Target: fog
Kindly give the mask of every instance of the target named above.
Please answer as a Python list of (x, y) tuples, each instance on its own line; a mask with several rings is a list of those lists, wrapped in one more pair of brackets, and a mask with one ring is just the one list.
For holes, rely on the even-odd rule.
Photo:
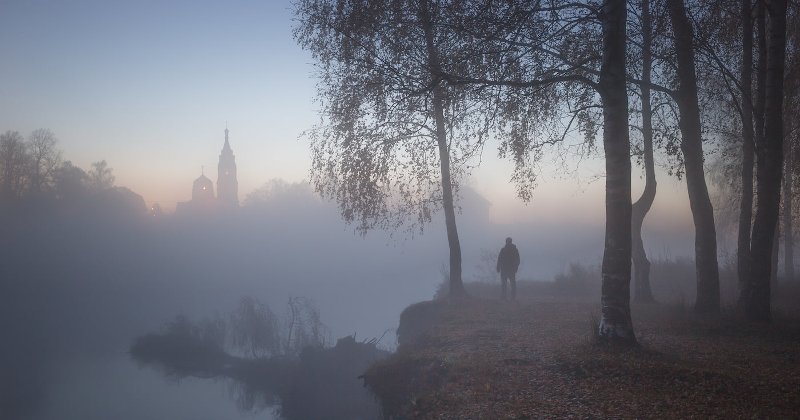
[[(159, 330), (178, 314), (195, 320), (232, 312), (242, 297), (254, 297), (281, 315), (290, 297), (304, 297), (314, 303), (333, 340), (353, 334), (359, 341), (380, 337), (379, 347), (393, 350), (399, 313), (409, 304), (431, 298), (441, 283), (448, 255), (444, 229), (437, 217), (422, 231), (371, 232), (363, 237), (342, 222), (336, 205), (319, 199), (308, 184), (273, 180), (247, 198), (239, 208), (200, 213), (153, 214), (139, 195), (125, 188), (115, 187), (70, 200), (30, 199), (5, 203), (2, 216), (3, 258), (0, 288), (0, 321), (7, 345), (0, 348), (0, 405), (4, 418), (67, 419), (215, 418), (270, 417), (270, 409), (247, 413), (238, 409), (227, 382), (195, 379), (172, 380), (130, 361), (128, 349), (135, 337)], [(459, 224), (464, 250), (465, 280), (492, 281), (493, 258), (506, 236), (513, 236), (522, 256), (520, 279), (549, 280), (573, 261), (596, 265), (602, 249), (602, 228), (582, 226), (574, 229), (548, 224), (493, 225), (489, 221), (490, 203), (467, 187), (462, 192)], [(669, 246), (679, 249), (682, 237), (677, 235)]]

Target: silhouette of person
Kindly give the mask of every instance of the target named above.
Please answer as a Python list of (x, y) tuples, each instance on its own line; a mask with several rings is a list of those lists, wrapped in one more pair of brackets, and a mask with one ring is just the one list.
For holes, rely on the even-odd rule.
[(502, 285), (502, 299), (506, 299), (507, 282), (510, 280), (511, 286), (511, 300), (515, 299), (516, 295), (516, 275), (520, 262), (520, 256), (517, 248), (512, 242), (512, 238), (508, 237), (505, 245), (499, 252), (497, 263), (497, 272), (500, 273)]

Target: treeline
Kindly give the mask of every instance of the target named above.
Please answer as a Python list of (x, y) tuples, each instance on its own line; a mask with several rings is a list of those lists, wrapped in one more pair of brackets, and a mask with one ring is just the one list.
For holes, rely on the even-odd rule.
[[(559, 156), (585, 155), (602, 146), (606, 186), (606, 231), (602, 270), (600, 336), (614, 342), (635, 343), (630, 310), (631, 268), (637, 301), (652, 302), (648, 261), (640, 231), (657, 192), (654, 152), (665, 154), (668, 172), (685, 180), (695, 229), (696, 312), (713, 314), (721, 311), (716, 215), (707, 183), (707, 159), (714, 145), (737, 144), (722, 156), (740, 163), (738, 173), (739, 233), (738, 250), (741, 311), (751, 320), (769, 321), (774, 249), (782, 188), (790, 198), (794, 167), (784, 170), (784, 155), (791, 156), (797, 134), (799, 5), (782, 0), (668, 0), (508, 1), (394, 0), (380, 3), (339, 0), (301, 0), (296, 5), (296, 40), (313, 55), (319, 75), (322, 122), (310, 132), (313, 182), (318, 192), (339, 204), (343, 218), (363, 232), (373, 228), (419, 227), (431, 220), (434, 210), (443, 210), (450, 253), (449, 295), (463, 296), (461, 248), (455, 210), (460, 182), (479, 163), (484, 146), (496, 138), (499, 155), (515, 163), (511, 177), (522, 200), (530, 200), (537, 182), (538, 167), (547, 150), (557, 150)], [(634, 203), (631, 188), (632, 155), (642, 163), (646, 182), (643, 193)]]
[(9, 130), (0, 135), (0, 196), (5, 204), (34, 199), (46, 199), (67, 200), (85, 196), (91, 192), (97, 192), (113, 188), (115, 180), (112, 168), (103, 160), (92, 163), (88, 171), (74, 165), (71, 161), (63, 159), (63, 153), (58, 147), (58, 140), (51, 130), (42, 128), (32, 131), (26, 138), (17, 131)]

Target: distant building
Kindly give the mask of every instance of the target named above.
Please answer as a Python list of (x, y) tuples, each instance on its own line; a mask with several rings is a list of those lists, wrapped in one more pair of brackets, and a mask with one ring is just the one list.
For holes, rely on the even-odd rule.
[(176, 213), (204, 213), (215, 211), (220, 208), (238, 208), (239, 204), (238, 195), (237, 169), (234, 155), (229, 143), (229, 131), (226, 126), (225, 133), (225, 141), (221, 152), (219, 156), (217, 186), (218, 194), (215, 198), (213, 182), (202, 173), (193, 183), (191, 200), (177, 203)]
[(209, 205), (214, 204), (215, 199), (214, 194), (213, 182), (203, 174), (193, 182), (192, 197), (191, 202), (197, 203), (201, 203), (205, 205)]
[(230, 146), (228, 137), (229, 131), (226, 126), (225, 133), (225, 142), (222, 150), (219, 156), (217, 185), (218, 195), (217, 199), (220, 204), (235, 207), (239, 206), (238, 192), (237, 169), (235, 161), (235, 157)]

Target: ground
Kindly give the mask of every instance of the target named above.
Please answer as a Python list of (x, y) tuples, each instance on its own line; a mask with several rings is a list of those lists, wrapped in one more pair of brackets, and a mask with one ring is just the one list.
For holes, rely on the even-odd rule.
[(393, 357), (371, 368), (364, 381), (382, 400), (386, 415), (395, 418), (457, 419), (570, 418), (800, 418), (800, 317), (779, 313), (771, 324), (749, 324), (732, 315), (700, 318), (693, 315), (691, 309), (673, 305), (633, 305), (633, 316), (639, 347), (617, 348), (595, 343), (593, 334), (600, 308), (594, 300), (527, 298), (512, 303), (484, 297), (426, 302), (412, 306), (401, 316), (401, 346)]

